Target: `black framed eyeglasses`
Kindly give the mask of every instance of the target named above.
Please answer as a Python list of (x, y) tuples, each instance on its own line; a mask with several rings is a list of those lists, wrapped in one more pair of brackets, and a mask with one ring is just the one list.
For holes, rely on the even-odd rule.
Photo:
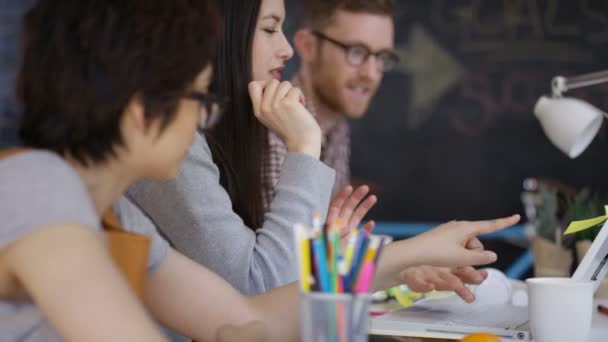
[(347, 44), (329, 37), (318, 31), (311, 31), (312, 34), (321, 39), (329, 42), (343, 49), (344, 50), (347, 62), (353, 66), (357, 67), (362, 65), (373, 55), (379, 63), (379, 71), (386, 72), (392, 70), (399, 62), (399, 57), (393, 50), (382, 50), (374, 52), (368, 47), (362, 44)]
[(229, 101), (229, 99), (225, 97), (221, 97), (211, 93), (204, 93), (196, 91), (192, 91), (184, 96), (184, 97), (198, 101), (200, 105), (201, 109), (201, 119), (203, 114), (203, 109), (205, 110), (206, 120), (200, 120), (199, 124), (199, 128), (204, 129), (212, 126), (216, 124), (219, 120), (226, 106)]

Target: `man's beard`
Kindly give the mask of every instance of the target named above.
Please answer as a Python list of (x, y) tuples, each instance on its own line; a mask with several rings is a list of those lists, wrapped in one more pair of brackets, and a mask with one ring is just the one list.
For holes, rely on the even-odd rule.
[(341, 100), (341, 90), (337, 87), (333, 87), (334, 83), (326, 82), (322, 80), (313, 81), (312, 90), (317, 101), (320, 102), (317, 106), (321, 105), (326, 108), (333, 112), (340, 113), (344, 113), (346, 108)]

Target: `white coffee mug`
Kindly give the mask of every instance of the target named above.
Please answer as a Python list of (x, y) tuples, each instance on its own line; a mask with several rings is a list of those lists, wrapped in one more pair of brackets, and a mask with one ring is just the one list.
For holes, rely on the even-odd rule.
[(587, 340), (589, 335), (592, 321), (594, 284), (590, 281), (579, 281), (568, 278), (532, 278), (527, 280), (529, 296), (529, 316), (532, 335), (535, 342), (583, 342)]

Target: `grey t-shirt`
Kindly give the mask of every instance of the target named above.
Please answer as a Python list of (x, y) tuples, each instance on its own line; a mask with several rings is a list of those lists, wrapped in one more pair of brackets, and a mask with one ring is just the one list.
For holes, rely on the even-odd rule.
[[(76, 223), (101, 232), (100, 222), (86, 188), (76, 171), (58, 155), (43, 151), (30, 151), (0, 160), (0, 215), (2, 222), (0, 229), (0, 250), (28, 233), (48, 224)], [(61, 341), (32, 301), (14, 302), (0, 299), (0, 341), (4, 342), (21, 341), (19, 342)], [(157, 233), (152, 223), (145, 216), (138, 213), (138, 209), (125, 198), (121, 198), (113, 208), (125, 227), (129, 227), (130, 231), (147, 235), (152, 237), (152, 246), (148, 266), (148, 273), (153, 272), (164, 262), (169, 246)]]

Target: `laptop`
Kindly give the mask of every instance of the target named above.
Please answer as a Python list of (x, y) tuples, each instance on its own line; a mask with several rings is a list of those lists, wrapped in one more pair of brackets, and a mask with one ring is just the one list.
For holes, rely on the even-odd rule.
[[(477, 332), (488, 332), (498, 336), (516, 341), (531, 341), (531, 336), (528, 319), (528, 308), (509, 304), (467, 304), (454, 294), (446, 298), (422, 300), (407, 308), (375, 317), (371, 321), (371, 334), (447, 338), (457, 339), (467, 334)], [(602, 228), (590, 248), (572, 276), (573, 279), (594, 281), (596, 291), (608, 271), (608, 224), (608, 220)]]

